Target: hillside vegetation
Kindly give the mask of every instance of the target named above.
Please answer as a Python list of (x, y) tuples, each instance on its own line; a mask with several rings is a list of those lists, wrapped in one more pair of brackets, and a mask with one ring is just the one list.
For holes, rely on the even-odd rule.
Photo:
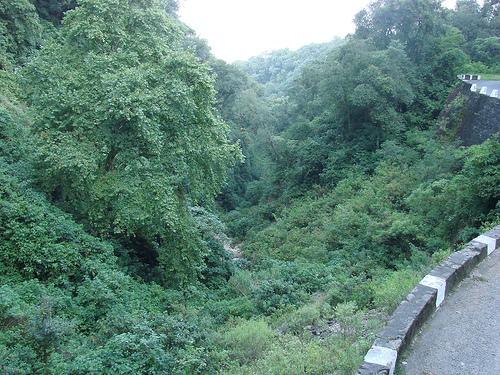
[(356, 15), (356, 32), (343, 40), (274, 52), (231, 65), (213, 57), (206, 43), (176, 17), (177, 3), (172, 0), (4, 0), (0, 5), (0, 373), (15, 374), (352, 374), (384, 320), (429, 267), (485, 228), (500, 222), (500, 146), (498, 135), (478, 145), (463, 148), (458, 141), (439, 132), (438, 117), (449, 94), (460, 84), (455, 75), (465, 72), (499, 74), (500, 49), (498, 1), (458, 0), (456, 10), (444, 9), (438, 0), (377, 0)]

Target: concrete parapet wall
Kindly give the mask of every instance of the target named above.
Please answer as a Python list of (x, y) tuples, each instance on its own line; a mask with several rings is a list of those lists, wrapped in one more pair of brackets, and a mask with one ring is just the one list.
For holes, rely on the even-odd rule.
[(430, 318), (453, 288), (470, 273), (473, 268), (496, 249), (500, 247), (500, 225), (467, 243), (465, 248), (452, 254), (444, 261), (429, 272), (396, 309), (385, 327), (377, 336), (371, 348), (366, 355), (362, 364), (357, 370), (356, 375), (393, 375), (398, 356), (406, 349), (424, 322)]
[(483, 143), (484, 141), (500, 131), (500, 103), (498, 91), (500, 87), (492, 88), (489, 96), (481, 95), (479, 85), (464, 81), (463, 85), (458, 86), (449, 96), (445, 105), (439, 116), (438, 123), (442, 135), (446, 135), (453, 138), (458, 138), (462, 140), (464, 146), (468, 146)]

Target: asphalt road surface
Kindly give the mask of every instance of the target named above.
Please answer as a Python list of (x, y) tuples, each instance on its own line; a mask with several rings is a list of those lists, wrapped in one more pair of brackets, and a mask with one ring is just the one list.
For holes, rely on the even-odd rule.
[(500, 375), (500, 250), (497, 250), (479, 264), (467, 279), (461, 282), (445, 300), (438, 311), (434, 315), (423, 327), (400, 364), (401, 373), (407, 375)]

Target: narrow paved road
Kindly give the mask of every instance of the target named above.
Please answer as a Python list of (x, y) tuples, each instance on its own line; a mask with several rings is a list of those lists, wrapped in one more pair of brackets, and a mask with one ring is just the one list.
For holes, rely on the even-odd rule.
[(500, 250), (496, 251), (478, 265), (469, 277), (456, 287), (454, 292), (447, 297), (444, 303), (424, 327), (411, 346), (408, 353), (400, 366), (404, 375), (500, 375)]

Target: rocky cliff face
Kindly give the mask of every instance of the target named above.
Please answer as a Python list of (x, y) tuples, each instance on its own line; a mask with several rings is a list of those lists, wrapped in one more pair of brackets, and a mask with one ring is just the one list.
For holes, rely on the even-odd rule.
[(444, 135), (457, 138), (461, 140), (463, 145), (467, 146), (481, 143), (496, 133), (500, 132), (500, 99), (490, 97), (476, 93), (470, 91), (470, 85), (464, 83), (451, 93), (443, 110), (440, 115), (439, 122), (440, 129)]

